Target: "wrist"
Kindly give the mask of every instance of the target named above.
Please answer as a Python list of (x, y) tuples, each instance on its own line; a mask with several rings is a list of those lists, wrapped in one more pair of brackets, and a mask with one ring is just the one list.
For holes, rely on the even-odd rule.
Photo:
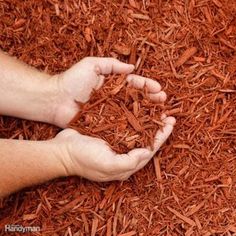
[[(0, 113), (3, 115), (13, 116), (25, 119), (51, 123), (62, 127), (66, 127), (66, 121), (70, 119), (64, 120), (61, 118), (57, 119), (59, 113), (70, 113), (66, 111), (67, 106), (63, 106), (65, 97), (63, 95), (59, 85), (60, 80), (58, 76), (51, 76), (27, 65), (5, 54), (0, 52), (0, 62), (1, 66), (0, 75), (0, 80), (1, 84), (0, 89), (0, 93), (1, 97), (0, 102)], [(62, 103), (62, 108), (60, 108)]]
[(71, 143), (70, 136), (69, 132), (75, 132), (74, 130), (70, 130), (66, 129), (66, 130), (61, 131), (55, 138), (49, 141), (52, 144), (51, 149), (54, 154), (55, 158), (59, 165), (61, 170), (61, 173), (63, 173), (63, 176), (69, 176), (77, 174), (73, 171), (74, 169), (74, 164), (71, 157), (70, 146), (70, 141)]
[(54, 163), (55, 168), (57, 173), (57, 177), (66, 177), (70, 175), (70, 159), (66, 148), (66, 144), (62, 142), (58, 142), (57, 140), (54, 139), (46, 141), (46, 145), (48, 146), (48, 150), (51, 162)]
[(51, 77), (51, 80), (53, 84), (53, 98), (53, 102), (49, 105), (48, 110), (50, 111), (50, 115), (48, 116), (50, 120), (47, 122), (53, 124), (62, 128), (66, 128), (68, 124), (76, 114), (78, 111), (78, 106), (75, 101), (75, 99), (72, 94), (68, 91), (65, 90), (63, 83), (63, 79), (62, 74), (58, 74)]
[[(37, 117), (33, 117), (28, 119), (35, 120), (47, 123), (57, 125), (55, 121), (56, 111), (58, 108), (60, 93), (57, 79), (54, 79), (52, 75), (47, 77), (46, 76), (42, 78), (39, 85), (39, 89), (32, 89), (32, 93), (34, 94), (35, 98), (32, 104), (35, 108), (32, 110), (38, 109), (37, 113)], [(35, 115), (35, 112), (31, 112), (31, 114)]]
[[(20, 189), (24, 187), (30, 186), (42, 183), (49, 180), (60, 177), (67, 176), (67, 171), (60, 158), (61, 156), (60, 147), (50, 140), (46, 141), (30, 141), (22, 140), (0, 139), (0, 155), (4, 158), (0, 159), (0, 172), (5, 174), (1, 176), (0, 187), (0, 197)], [(12, 161), (5, 161), (10, 160)]]

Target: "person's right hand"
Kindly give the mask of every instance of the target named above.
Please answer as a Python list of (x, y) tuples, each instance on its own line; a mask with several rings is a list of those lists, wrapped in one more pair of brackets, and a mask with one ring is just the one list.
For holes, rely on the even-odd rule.
[[(130, 177), (134, 173), (144, 167), (167, 139), (171, 133), (175, 124), (175, 117), (166, 117), (166, 115), (162, 115), (162, 122), (164, 123), (164, 127), (156, 133), (153, 151), (149, 147), (145, 148), (137, 148), (132, 150), (126, 154), (118, 154), (112, 150), (104, 140), (79, 134), (78, 132), (72, 129), (66, 129), (57, 135), (54, 140), (61, 151), (60, 157), (66, 170), (68, 175), (78, 175), (94, 181), (101, 181), (124, 180)], [(153, 80), (143, 77), (135, 75), (128, 75), (127, 78), (129, 85), (142, 90), (146, 85), (147, 91), (148, 89), (150, 99), (156, 102), (164, 102), (166, 99), (166, 93), (162, 91), (159, 83)]]

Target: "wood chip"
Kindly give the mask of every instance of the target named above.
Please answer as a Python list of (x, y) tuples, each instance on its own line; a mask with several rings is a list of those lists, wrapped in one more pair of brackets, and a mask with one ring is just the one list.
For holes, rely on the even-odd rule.
[(168, 206), (167, 205), (167, 209), (170, 211), (179, 218), (185, 222), (192, 226), (195, 226), (196, 225), (194, 221), (187, 217), (179, 213), (179, 212), (172, 208)]
[(139, 13), (135, 13), (131, 14), (132, 17), (136, 19), (143, 20), (149, 20), (150, 19), (148, 15), (138, 14)]
[(178, 67), (179, 67), (185, 63), (187, 61), (193, 56), (196, 54), (197, 50), (197, 48), (196, 47), (192, 47), (187, 49), (183, 52), (183, 53), (178, 59), (176, 62), (175, 66)]

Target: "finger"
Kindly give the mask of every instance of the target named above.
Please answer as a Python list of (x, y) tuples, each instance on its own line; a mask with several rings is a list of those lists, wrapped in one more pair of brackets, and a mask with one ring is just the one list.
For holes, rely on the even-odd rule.
[(106, 77), (102, 75), (98, 75), (98, 82), (95, 88), (93, 89), (97, 90), (101, 88), (104, 83), (105, 78)]
[(134, 149), (132, 150), (126, 154), (117, 154), (114, 159), (114, 166), (121, 172), (136, 172), (137, 168), (142, 161), (146, 159), (150, 160), (151, 156), (151, 151), (145, 148), (141, 148), (137, 149)]
[(134, 65), (124, 63), (114, 58), (107, 58), (91, 57), (91, 59), (90, 59), (99, 69), (99, 73), (102, 74), (118, 73), (123, 74), (121, 73), (127, 74), (131, 73), (134, 69)]
[(126, 158), (133, 158), (137, 161), (135, 166), (129, 170), (123, 173), (121, 173), (118, 177), (117, 175), (117, 180), (126, 180), (132, 175), (144, 167), (151, 159), (153, 155), (150, 150), (143, 148), (138, 148), (131, 151), (127, 154), (129, 156)]
[(165, 102), (167, 98), (167, 94), (163, 91), (161, 91), (157, 93), (150, 93), (149, 96), (150, 99), (155, 102)]
[(161, 115), (161, 120), (163, 120), (168, 116), (164, 113), (162, 114)]
[(125, 172), (116, 177), (117, 180), (124, 180), (128, 179), (131, 175), (143, 168), (151, 159), (156, 152), (162, 145), (167, 139), (171, 133), (176, 122), (175, 118), (173, 117), (168, 117), (167, 118), (165, 114), (161, 116), (163, 117), (162, 121), (163, 121), (165, 125), (162, 130), (158, 130), (155, 137), (154, 146), (154, 151), (149, 150), (151, 149), (145, 148), (139, 148), (131, 150), (128, 154), (124, 154), (116, 155), (114, 159), (116, 160), (115, 166), (119, 168), (119, 170)]
[(138, 89), (144, 89), (145, 85), (147, 88), (148, 92), (153, 93), (157, 93), (161, 91), (161, 85), (156, 81), (149, 78), (144, 77), (137, 75), (131, 74), (127, 76), (127, 81), (129, 84), (130, 85)]
[(137, 164), (133, 170), (129, 173), (130, 175), (135, 172), (141, 169), (150, 161), (153, 156), (153, 154), (149, 149), (145, 148), (136, 148), (138, 149), (134, 149), (128, 153), (129, 156), (133, 156), (137, 158), (138, 158), (139, 162), (138, 160)]
[(154, 143), (154, 153), (160, 148), (170, 135), (172, 133), (174, 125), (175, 125), (176, 121), (174, 117), (167, 117), (162, 120), (162, 121), (165, 125), (164, 126), (162, 129), (158, 130), (155, 136)]
[(151, 159), (155, 153), (160, 147), (167, 139), (171, 133), (176, 122), (175, 118), (173, 117), (166, 117), (166, 115), (162, 115), (163, 119), (162, 121), (166, 124), (165, 125), (162, 132), (160, 129), (157, 133), (155, 137), (154, 147), (155, 151), (153, 152), (146, 148), (139, 148), (131, 150), (127, 155), (131, 158), (132, 157), (133, 159), (137, 159), (136, 166), (133, 168), (128, 172), (123, 175), (126, 175), (128, 177), (137, 171), (143, 168)]
[(174, 117), (170, 116), (167, 117), (166, 114), (162, 114), (164, 115), (160, 118), (162, 118), (162, 122), (164, 122), (166, 124), (174, 126), (176, 123), (176, 119)]
[(77, 134), (79, 133), (73, 129), (69, 128), (68, 128), (66, 129), (65, 129), (57, 134), (56, 137), (57, 138), (66, 138), (72, 135)]

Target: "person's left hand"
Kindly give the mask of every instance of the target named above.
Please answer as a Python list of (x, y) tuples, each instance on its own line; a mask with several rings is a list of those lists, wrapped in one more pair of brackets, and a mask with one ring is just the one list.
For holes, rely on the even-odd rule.
[(60, 127), (65, 128), (70, 121), (75, 115), (79, 109), (77, 102), (84, 103), (88, 101), (93, 90), (97, 90), (103, 85), (104, 79), (104, 75), (112, 73), (127, 74), (131, 73), (134, 69), (134, 65), (124, 63), (114, 58), (87, 57), (83, 59), (79, 62), (63, 73), (53, 77), (56, 77), (59, 96), (58, 102), (55, 112), (54, 119), (53, 123)]
[(153, 151), (150, 147), (142, 148), (135, 148), (127, 153), (119, 154), (113, 151), (105, 141), (101, 139), (83, 135), (72, 129), (66, 129), (60, 132), (51, 142), (55, 144), (56, 148), (57, 158), (65, 169), (67, 176), (76, 175), (95, 181), (100, 182), (118, 180), (126, 180), (133, 174), (144, 167), (153, 157), (170, 135), (176, 122), (174, 117), (168, 117), (163, 114), (162, 117), (163, 127), (157, 131), (154, 140)]

